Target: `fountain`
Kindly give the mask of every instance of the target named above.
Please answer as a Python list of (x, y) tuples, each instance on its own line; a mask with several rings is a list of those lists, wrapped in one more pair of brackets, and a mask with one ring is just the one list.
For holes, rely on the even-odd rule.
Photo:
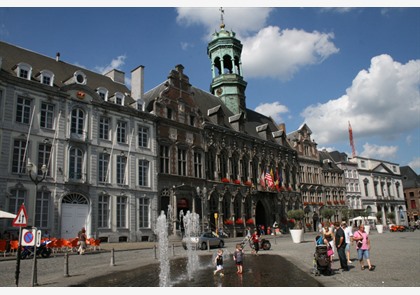
[(166, 217), (164, 211), (162, 210), (160, 215), (157, 219), (157, 224), (155, 233), (158, 239), (159, 253), (159, 257), (158, 259), (160, 264), (159, 283), (159, 287), (168, 287), (170, 282), (170, 273), (169, 256), (168, 249), (169, 251), (168, 230), (168, 225)]
[(187, 267), (188, 279), (191, 280), (194, 273), (198, 270), (199, 266), (199, 262), (197, 250), (198, 244), (193, 244), (191, 238), (194, 237), (198, 237), (200, 230), (199, 215), (196, 213), (188, 211), (184, 216), (182, 210), (180, 213), (180, 220), (183, 220), (184, 227), (185, 233), (185, 238), (187, 242), (187, 259), (188, 257)]

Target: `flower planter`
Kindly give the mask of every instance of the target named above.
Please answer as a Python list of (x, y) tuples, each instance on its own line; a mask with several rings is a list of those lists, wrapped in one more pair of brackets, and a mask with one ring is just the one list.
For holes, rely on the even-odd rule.
[(383, 225), (381, 224), (377, 224), (379, 225), (376, 225), (377, 232), (382, 234), (383, 232)]
[(301, 243), (303, 240), (303, 236), (304, 230), (302, 229), (290, 229), (290, 233), (293, 241), (295, 243)]

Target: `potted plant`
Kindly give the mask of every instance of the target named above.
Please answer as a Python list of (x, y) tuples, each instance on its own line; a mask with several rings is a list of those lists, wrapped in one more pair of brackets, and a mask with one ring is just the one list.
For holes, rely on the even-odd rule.
[(301, 243), (303, 239), (302, 219), (303, 219), (305, 214), (303, 210), (301, 209), (297, 209), (293, 210), (289, 210), (287, 213), (288, 218), (292, 219), (296, 222), (293, 223), (293, 228), (290, 229), (291, 236), (294, 243)]
[(379, 210), (376, 214), (377, 221), (376, 228), (378, 233), (383, 233), (382, 215), (382, 214), (381, 210), (380, 212)]
[(246, 224), (249, 225), (253, 225), (254, 224), (254, 220), (252, 218), (248, 218), (250, 219), (246, 220)]

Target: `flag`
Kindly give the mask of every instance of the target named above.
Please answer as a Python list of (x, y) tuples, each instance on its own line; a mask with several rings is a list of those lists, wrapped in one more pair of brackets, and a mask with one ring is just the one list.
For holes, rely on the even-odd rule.
[(267, 186), (271, 188), (272, 187), (274, 183), (273, 184), (273, 179), (267, 167), (265, 175), (265, 179), (267, 182)]
[(276, 190), (279, 191), (279, 175), (278, 168), (276, 168), (275, 180), (274, 182)]
[(261, 175), (260, 178), (260, 184), (264, 189), (265, 187), (265, 179), (264, 170), (263, 170)]

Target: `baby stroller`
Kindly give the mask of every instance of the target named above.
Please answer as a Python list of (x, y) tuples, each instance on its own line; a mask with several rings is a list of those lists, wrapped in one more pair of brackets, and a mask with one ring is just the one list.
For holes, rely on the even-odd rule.
[(325, 275), (331, 275), (333, 272), (331, 267), (331, 263), (330, 256), (332, 255), (331, 250), (329, 245), (324, 245), (322, 237), (317, 237), (316, 242), (316, 247), (314, 255), (314, 259), (313, 263), (314, 265), (314, 269), (313, 271), (316, 277), (322, 274)]

